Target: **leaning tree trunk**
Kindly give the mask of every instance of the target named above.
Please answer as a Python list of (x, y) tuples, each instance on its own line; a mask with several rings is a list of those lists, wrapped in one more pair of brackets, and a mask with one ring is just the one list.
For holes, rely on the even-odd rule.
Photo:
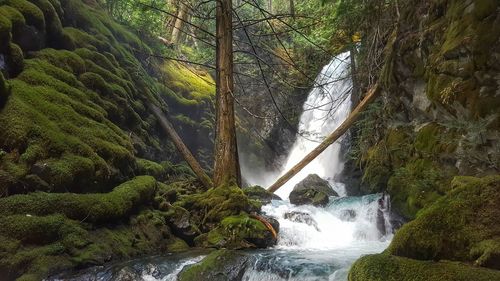
[(184, 143), (180, 137), (175, 130), (173, 126), (164, 115), (160, 108), (150, 103), (149, 106), (154, 115), (158, 118), (161, 126), (167, 134), (185, 160), (199, 179), (207, 189), (212, 187), (212, 183), (210, 178), (205, 172), (201, 166)]
[(241, 176), (237, 148), (233, 94), (234, 87), (233, 82), (233, 59), (232, 36), (232, 4), (231, 0), (217, 0), (216, 19), (216, 35), (217, 39), (216, 54), (217, 69), (216, 80), (217, 87), (216, 100), (216, 131), (215, 148), (214, 171), (214, 184), (217, 186), (234, 183), (241, 185)]

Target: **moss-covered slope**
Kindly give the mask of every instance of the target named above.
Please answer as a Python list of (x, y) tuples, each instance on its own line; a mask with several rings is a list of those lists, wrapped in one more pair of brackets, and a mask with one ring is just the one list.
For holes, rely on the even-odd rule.
[(108, 16), (96, 1), (60, 0), (0, 0), (0, 279), (38, 280), (64, 269), (79, 268), (144, 254), (185, 249), (189, 245), (178, 237), (168, 204), (162, 199), (163, 191), (170, 187), (160, 182), (187, 179), (193, 192), (200, 187), (191, 181), (192, 173), (184, 164), (173, 164), (180, 160), (168, 138), (160, 130), (155, 117), (149, 113), (148, 104), (155, 104), (170, 114), (175, 126), (189, 140), (187, 144), (199, 158), (204, 157), (208, 166), (211, 147), (213, 81), (207, 72), (177, 63), (165, 63), (152, 54), (161, 55), (162, 47), (145, 37), (140, 37)]
[[(206, 73), (188, 75), (190, 68), (175, 63), (176, 69), (163, 68), (160, 62), (148, 56), (154, 52), (161, 52), (160, 47), (153, 47), (154, 51), (142, 42), (140, 38), (122, 26), (116, 23), (96, 5), (90, 6), (75, 0), (52, 1), (2, 0), (0, 4), (0, 56), (5, 63), (1, 65), (0, 116), (0, 196), (39, 190), (54, 192), (68, 191), (77, 192), (108, 191), (121, 182), (140, 172), (136, 159), (144, 158), (159, 162), (167, 160), (178, 161), (172, 146), (157, 128), (156, 119), (148, 112), (148, 103), (154, 103), (169, 109), (176, 123), (185, 134), (209, 136), (203, 129), (211, 128), (212, 120), (209, 115), (202, 113), (212, 107), (211, 100), (215, 89), (207, 82), (212, 78)], [(207, 155), (212, 141), (207, 138), (198, 143), (188, 143), (196, 153), (201, 148)], [(172, 76), (171, 71), (191, 81), (180, 85)], [(193, 89), (191, 96), (184, 98), (183, 87)]]

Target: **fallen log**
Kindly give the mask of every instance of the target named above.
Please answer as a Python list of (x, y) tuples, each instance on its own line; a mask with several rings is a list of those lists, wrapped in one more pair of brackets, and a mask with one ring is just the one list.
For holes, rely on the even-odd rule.
[(163, 113), (160, 108), (150, 103), (149, 106), (154, 115), (158, 118), (161, 126), (170, 138), (176, 147), (198, 178), (203, 184), (207, 188), (212, 188), (213, 184), (209, 176), (205, 172), (201, 166), (192, 154), (189, 149), (184, 143), (173, 127), (173, 126)]
[(267, 190), (271, 192), (275, 192), (278, 189), (294, 176), (326, 149), (344, 134), (345, 134), (358, 118), (360, 114), (366, 107), (369, 104), (377, 97), (381, 90), (381, 88), (377, 82), (369, 91), (366, 96), (355, 108), (349, 115), (343, 123), (334, 131), (320, 144), (293, 167), (276, 181), (273, 185), (270, 186)]

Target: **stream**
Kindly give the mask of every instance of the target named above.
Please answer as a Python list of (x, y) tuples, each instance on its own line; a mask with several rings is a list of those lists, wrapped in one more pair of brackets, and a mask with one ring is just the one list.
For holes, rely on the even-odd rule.
[[(347, 274), (352, 263), (362, 255), (381, 252), (389, 245), (392, 235), (389, 199), (385, 194), (374, 194), (357, 197), (346, 196), (346, 190), (343, 184), (335, 181), (335, 177), (344, 168), (341, 153), (341, 139), (332, 145), (298, 174), (276, 192), (283, 200), (274, 200), (269, 204), (262, 207), (264, 213), (277, 219), (280, 224), (280, 228), (277, 245), (271, 249), (244, 251), (250, 258), (244, 270), (242, 280), (248, 281), (287, 280), (347, 280)], [(253, 177), (246, 179), (252, 184), (267, 186), (300, 160), (318, 144), (325, 135), (333, 131), (347, 116), (351, 109), (350, 89), (352, 84), (349, 78), (350, 67), (348, 52), (340, 55), (323, 68), (316, 80), (317, 85), (323, 85), (312, 90), (305, 103), (299, 126), (300, 135), (295, 142), (281, 171), (265, 176), (265, 178)], [(207, 255), (207, 251), (197, 250), (189, 252), (148, 257), (110, 265), (92, 268), (73, 276), (53, 280), (143, 280), (147, 281), (160, 280), (176, 280), (179, 272), (185, 267), (199, 262)], [(324, 207), (316, 207), (307, 205), (297, 206), (290, 203), (287, 199), (294, 186), (312, 172), (327, 180), (340, 197), (331, 197), (328, 205)], [(296, 219), (290, 219), (291, 213)]]

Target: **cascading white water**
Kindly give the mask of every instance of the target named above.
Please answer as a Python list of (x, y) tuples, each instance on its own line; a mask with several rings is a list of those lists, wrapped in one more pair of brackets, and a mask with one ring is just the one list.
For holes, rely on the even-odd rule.
[[(350, 78), (350, 73), (349, 52), (341, 54), (333, 59), (329, 64), (323, 67), (315, 82), (316, 86), (309, 94), (304, 106), (299, 125), (299, 132), (305, 136), (298, 136), (291, 150), (282, 171), (286, 172), (301, 160), (321, 142), (326, 136), (332, 132), (343, 122), (350, 112), (351, 106), (350, 90), (352, 87), (352, 81)], [(338, 141), (329, 147), (315, 159), (277, 191), (276, 194), (283, 198), (287, 198), (295, 185), (310, 174), (316, 174), (323, 178), (328, 180), (340, 195), (345, 195), (345, 190), (341, 184), (334, 182), (333, 177), (343, 169), (343, 164), (340, 157), (340, 143)]]
[[(263, 177), (247, 175), (246, 179), (253, 185), (267, 186), (274, 182), (279, 176), (290, 169), (319, 144), (327, 135), (335, 130), (345, 119), (350, 112), (351, 106), (350, 90), (352, 86), (350, 75), (349, 53), (345, 52), (331, 60), (322, 70), (315, 80), (314, 87), (309, 94), (303, 106), (303, 112), (300, 118), (297, 138), (280, 172), (267, 174)], [(276, 194), (283, 198), (287, 198), (294, 186), (308, 175), (314, 173), (329, 181), (339, 195), (346, 195), (342, 184), (333, 181), (335, 175), (344, 168), (340, 156), (340, 141), (334, 143), (277, 191)]]
[[(267, 254), (263, 253), (252, 268), (246, 271), (243, 280), (347, 280), (346, 274), (351, 264), (361, 255), (379, 252), (386, 248), (390, 240), (392, 230), (390, 225), (388, 199), (384, 194), (376, 194), (359, 197), (345, 197), (346, 193), (343, 184), (335, 181), (335, 176), (343, 170), (340, 142), (338, 141), (328, 148), (276, 192), (282, 199), (287, 199), (294, 186), (310, 174), (316, 174), (327, 180), (342, 198), (331, 198), (331, 202), (325, 209), (312, 206), (295, 206), (288, 201), (275, 201), (263, 207), (263, 211), (268, 215), (277, 219), (280, 224), (277, 253)], [(347, 117), (351, 108), (350, 90), (352, 86), (350, 75), (349, 53), (343, 53), (326, 65), (314, 82), (322, 87), (315, 87), (310, 93), (304, 105), (299, 125), (299, 133), (308, 135), (298, 135), (280, 174), (289, 170), (320, 143), (326, 135), (334, 131)]]

